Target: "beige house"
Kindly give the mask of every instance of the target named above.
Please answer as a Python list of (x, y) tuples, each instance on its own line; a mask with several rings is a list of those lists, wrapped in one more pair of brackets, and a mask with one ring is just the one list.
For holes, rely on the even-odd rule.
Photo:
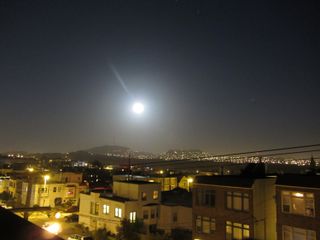
[(162, 193), (162, 199), (160, 207), (159, 216), (157, 227), (158, 229), (162, 230), (167, 234), (171, 234), (173, 229), (182, 229), (187, 230), (191, 232), (192, 230), (192, 194), (186, 190), (181, 188), (176, 188), (176, 189)]
[(156, 227), (158, 215), (160, 199), (161, 197), (160, 184), (156, 183), (141, 181), (129, 180), (131, 181), (115, 181), (113, 184), (113, 192), (109, 194), (103, 194), (95, 192), (92, 192), (88, 194), (80, 194), (79, 224), (80, 222), (92, 230), (100, 228), (105, 228), (109, 231), (114, 234), (118, 232), (117, 228), (119, 227), (122, 219), (128, 219), (133, 222), (138, 219), (142, 219), (146, 228), (146, 232), (152, 232)]
[(51, 173), (53, 174), (43, 176), (38, 174), (32, 175), (24, 175), (14, 176), (9, 179), (3, 179), (2, 185), (6, 187), (5, 191), (8, 191), (15, 201), (17, 206), (29, 206), (31, 207), (35, 205), (41, 206), (49, 206), (54, 207), (59, 205), (63, 203), (69, 202), (73, 205), (78, 205), (79, 200), (80, 192), (86, 191), (89, 187), (85, 184), (82, 184), (82, 174), (74, 173), (61, 173), (55, 174)]

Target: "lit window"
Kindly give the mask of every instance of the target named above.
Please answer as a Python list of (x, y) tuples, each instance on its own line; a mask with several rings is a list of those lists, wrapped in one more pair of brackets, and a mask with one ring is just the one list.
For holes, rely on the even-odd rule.
[(287, 213), (289, 213), (301, 215), (314, 217), (315, 216), (314, 205), (314, 197), (313, 193), (295, 192), (283, 191), (281, 192), (282, 212)]
[(129, 218), (130, 222), (135, 222), (136, 220), (136, 212), (130, 212), (129, 214)]
[(121, 218), (122, 216), (122, 209), (120, 208), (115, 208), (115, 217)]
[(145, 192), (141, 192), (141, 200), (145, 201), (146, 199), (147, 201), (147, 194)]
[(159, 198), (159, 192), (157, 191), (153, 191), (153, 199), (156, 200)]
[(245, 193), (237, 192), (227, 192), (227, 208), (230, 209), (241, 211), (249, 211), (249, 194)]
[(247, 239), (250, 237), (249, 224), (235, 223), (228, 221), (226, 223), (226, 240), (238, 240)]
[(216, 223), (214, 218), (207, 217), (203, 216), (196, 216), (196, 220), (195, 218), (196, 224), (195, 222), (196, 228), (196, 232), (200, 233), (211, 234), (209, 233), (214, 233), (216, 229)]
[(103, 214), (109, 214), (110, 208), (110, 206), (105, 204), (103, 206)]
[(285, 240), (293, 240), (297, 239), (308, 240), (316, 240), (316, 232), (311, 230), (299, 228), (283, 225), (282, 228), (282, 239)]
[(99, 203), (91, 202), (90, 205), (90, 214), (97, 215), (99, 214)]

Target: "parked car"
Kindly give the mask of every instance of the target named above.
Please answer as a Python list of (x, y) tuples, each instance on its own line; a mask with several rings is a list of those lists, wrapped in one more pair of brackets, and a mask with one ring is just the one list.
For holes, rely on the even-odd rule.
[(74, 234), (70, 236), (66, 239), (69, 240), (93, 240), (93, 238), (89, 236), (83, 236), (78, 234)]
[(64, 218), (66, 223), (67, 222), (78, 222), (79, 216), (76, 214), (72, 214), (68, 216), (65, 216)]

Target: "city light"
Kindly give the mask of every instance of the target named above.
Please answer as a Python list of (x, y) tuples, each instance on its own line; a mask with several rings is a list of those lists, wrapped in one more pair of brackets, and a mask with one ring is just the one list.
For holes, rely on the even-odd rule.
[(61, 225), (59, 223), (55, 222), (53, 223), (47, 223), (43, 226), (43, 230), (44, 229), (47, 231), (56, 235), (61, 232), (62, 228), (61, 230)]
[(56, 219), (60, 219), (61, 217), (61, 213), (59, 212), (58, 211), (55, 215), (55, 216)]
[(44, 184), (45, 186), (47, 182), (50, 178), (50, 176), (49, 175), (45, 175), (44, 178)]
[(298, 197), (304, 197), (304, 194), (299, 192), (295, 192), (297, 193), (293, 193), (293, 196)]
[(139, 102), (135, 102), (132, 106), (132, 111), (136, 114), (142, 114), (144, 111), (144, 106), (143, 104)]

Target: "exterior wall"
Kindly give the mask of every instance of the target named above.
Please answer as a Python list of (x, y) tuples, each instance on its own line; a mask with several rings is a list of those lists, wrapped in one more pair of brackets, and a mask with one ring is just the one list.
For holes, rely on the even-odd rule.
[(58, 182), (71, 183), (82, 183), (83, 174), (82, 173), (66, 172), (60, 172), (52, 175), (52, 181)]
[[(150, 204), (157, 204), (160, 202), (161, 196), (160, 186), (158, 183), (150, 184), (152, 183), (144, 184), (138, 184), (127, 182), (114, 182), (113, 185), (113, 194), (116, 196), (127, 198), (139, 201), (141, 206), (143, 205)], [(141, 198), (142, 192), (146, 193), (147, 197), (146, 201), (141, 199)], [(158, 197), (157, 199), (153, 199), (153, 193), (154, 191), (158, 191)]]
[(177, 177), (151, 177), (150, 176), (149, 181), (153, 181), (161, 184), (161, 191), (169, 191), (176, 188), (178, 185), (177, 181)]
[[(89, 227), (90, 230), (94, 230), (100, 228), (105, 228), (112, 233), (115, 234), (119, 231), (117, 229), (121, 223), (121, 219), (125, 218), (129, 218), (129, 210), (127, 210), (127, 206), (134, 208), (129, 202), (121, 202), (113, 201), (108, 199), (100, 198), (98, 193), (91, 193), (90, 195), (86, 194), (80, 194), (80, 200), (79, 219), (79, 223)], [(99, 211), (97, 215), (90, 213), (91, 202), (99, 204)], [(122, 209), (122, 217), (120, 218), (115, 216), (115, 208), (119, 208)], [(103, 205), (105, 204), (109, 206), (109, 213), (104, 215), (103, 211)]]
[[(130, 176), (131, 180), (144, 181), (149, 182), (153, 182), (160, 183), (161, 187), (161, 191), (169, 191), (179, 186), (178, 185), (177, 177), (164, 177), (166, 176), (160, 177), (154, 177), (142, 176), (138, 176), (132, 175), (134, 176)], [(126, 175), (115, 175), (114, 174), (113, 179), (114, 182), (119, 181), (123, 181), (127, 180), (128, 176)]]
[[(114, 187), (113, 189), (114, 197), (104, 197), (97, 193), (92, 192), (89, 194), (80, 194), (79, 222), (89, 227), (91, 230), (99, 228), (105, 228), (112, 233), (116, 234), (121, 223), (121, 220), (125, 218), (130, 220), (130, 212), (136, 212), (136, 219), (143, 219), (143, 211), (154, 212), (156, 218), (144, 220), (144, 222), (147, 226), (157, 224), (157, 219), (158, 205), (160, 201), (160, 184), (136, 184), (128, 182), (114, 182)], [(91, 202), (98, 203), (99, 205), (99, 210), (98, 214), (91, 214), (90, 211)], [(119, 208), (122, 210), (122, 214), (121, 218), (115, 216), (115, 208)], [(109, 206), (109, 213), (103, 213), (103, 206), (104, 204)], [(155, 189), (159, 194), (158, 199), (153, 199), (152, 196)], [(141, 200), (141, 192), (144, 192), (148, 195), (146, 200)], [(128, 199), (129, 200), (119, 199), (119, 197)]]
[[(282, 186), (278, 185), (276, 188), (277, 215), (277, 240), (283, 240), (282, 231), (282, 226), (284, 225), (310, 230), (316, 231), (316, 239), (320, 239), (320, 189), (289, 186)], [(314, 201), (315, 215), (314, 217), (308, 216), (298, 215), (290, 213), (284, 213), (282, 210), (281, 195), (281, 191), (303, 192), (312, 193), (314, 194)]]
[[(181, 228), (186, 229), (192, 231), (192, 208), (190, 207), (178, 206), (160, 205), (159, 217), (158, 224), (158, 228), (164, 230), (165, 233), (170, 234), (172, 229), (177, 228)], [(174, 214), (177, 214), (177, 221), (173, 221)]]
[[(188, 190), (186, 191), (190, 191), (192, 189), (193, 185), (193, 178), (189, 177), (183, 176), (179, 182), (179, 186), (178, 184), (179, 187)], [(192, 179), (191, 181), (189, 180)]]
[[(57, 202), (60, 198), (62, 204), (70, 200), (73, 202), (73, 205), (78, 205), (80, 192), (86, 189), (88, 186), (79, 186), (76, 182), (75, 184), (55, 183), (47, 183), (46, 185), (42, 184), (31, 184), (31, 194), (30, 205), (31, 207), (35, 205), (44, 206), (48, 206), (55, 207)], [(21, 200), (19, 203), (26, 205), (28, 190), (28, 183), (23, 181), (22, 186)], [(42, 192), (42, 188), (46, 190)]]
[(0, 193), (4, 192), (5, 191), (9, 191), (9, 184), (10, 178), (5, 176), (1, 176), (0, 179)]
[(261, 240), (276, 240), (276, 214), (275, 191), (275, 178), (270, 178), (266, 179), (256, 179), (254, 183), (253, 190), (253, 214), (255, 221), (254, 230), (254, 234), (255, 238)]
[[(226, 239), (226, 221), (236, 222), (237, 223), (248, 224), (250, 228), (250, 237), (253, 238), (254, 232), (253, 204), (253, 190), (250, 188), (244, 188), (224, 186), (202, 184), (196, 183), (193, 186), (193, 195), (199, 189), (206, 189), (215, 191), (215, 207), (211, 208), (199, 206), (195, 205), (196, 198), (197, 197), (193, 196), (193, 239), (209, 240), (216, 239), (222, 240)], [(226, 204), (226, 191), (231, 191), (245, 193), (249, 194), (249, 211), (246, 212), (227, 209)], [(216, 222), (216, 232), (209, 234), (198, 233), (194, 230), (196, 230), (195, 219), (197, 215), (213, 218), (215, 218)]]

